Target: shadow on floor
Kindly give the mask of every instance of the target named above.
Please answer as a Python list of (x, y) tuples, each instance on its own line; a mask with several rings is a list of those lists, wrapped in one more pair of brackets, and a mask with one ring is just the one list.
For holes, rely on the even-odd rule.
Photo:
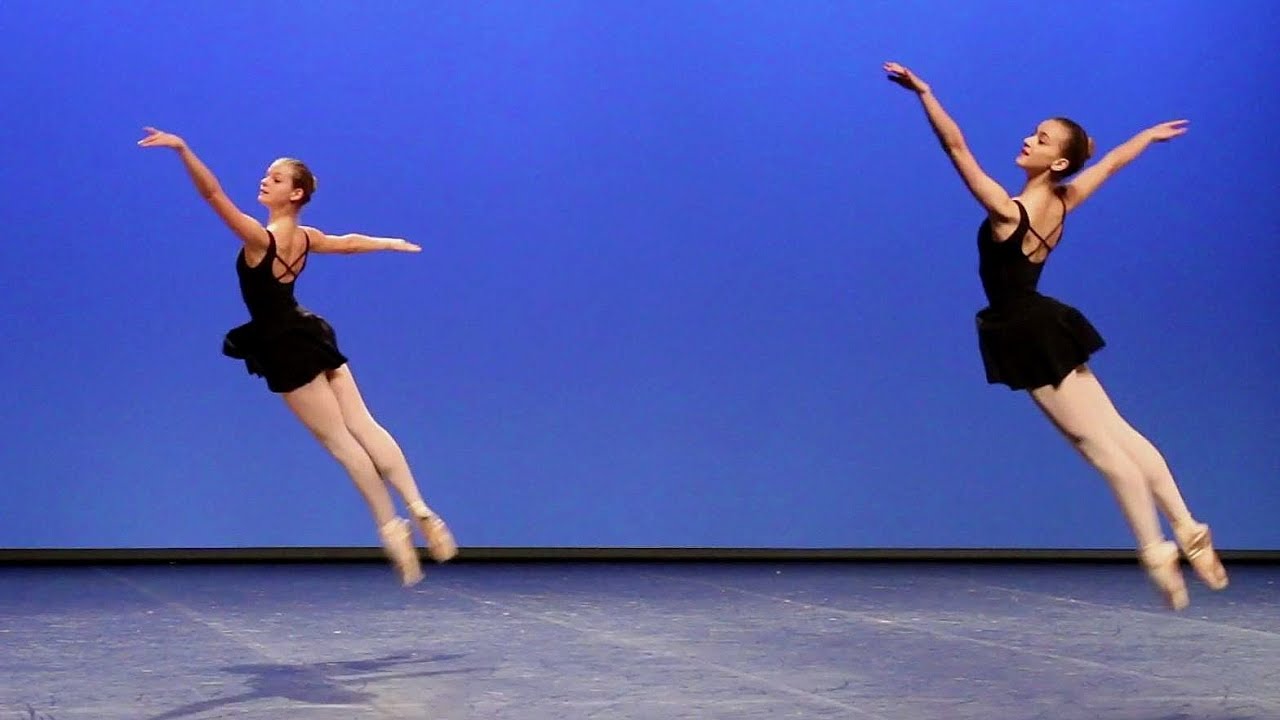
[(478, 668), (447, 668), (433, 667), (464, 657), (458, 654), (446, 654), (420, 658), (407, 653), (374, 659), (300, 664), (247, 664), (220, 668), (221, 672), (246, 677), (247, 691), (238, 694), (189, 704), (150, 718), (147, 720), (173, 720), (229, 706), (269, 699), (277, 699), (306, 704), (327, 705), (367, 705), (377, 697), (362, 688), (383, 681), (476, 672)]

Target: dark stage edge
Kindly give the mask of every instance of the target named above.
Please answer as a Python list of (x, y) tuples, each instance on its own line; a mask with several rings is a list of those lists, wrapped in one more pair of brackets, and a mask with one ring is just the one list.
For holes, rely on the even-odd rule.
[[(680, 562), (825, 561), (836, 562), (1001, 562), (1078, 562), (1087, 563), (1136, 562), (1135, 551), (1126, 549), (924, 549), (781, 549), (759, 548), (569, 548), (463, 547), (453, 562)], [(283, 563), (386, 562), (381, 549), (372, 547), (286, 547), (282, 548), (234, 548), (56, 549), (0, 548), (0, 565), (66, 564), (239, 563)], [(1225, 563), (1280, 563), (1280, 550), (1218, 550)]]

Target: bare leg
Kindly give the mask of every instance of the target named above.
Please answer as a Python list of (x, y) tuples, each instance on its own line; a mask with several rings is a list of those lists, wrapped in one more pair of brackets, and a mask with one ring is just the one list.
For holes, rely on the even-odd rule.
[(1187, 605), (1186, 589), (1179, 572), (1176, 546), (1164, 540), (1152, 494), (1141, 469), (1114, 438), (1112, 418), (1106, 405), (1099, 403), (1095, 380), (1090, 372), (1083, 366), (1067, 376), (1057, 388), (1046, 386), (1032, 390), (1031, 395), (1039, 407), (1088, 462), (1107, 480), (1136, 538), (1142, 560), (1152, 579), (1176, 610)]
[(379, 528), (394, 519), (396, 515), (392, 500), (368, 454), (345, 425), (338, 401), (326, 378), (322, 374), (303, 387), (282, 395), (287, 405), (327, 451), (343, 466), (366, 501)]
[(1150, 441), (1128, 423), (1114, 406), (1096, 376), (1086, 370), (1081, 377), (1081, 394), (1091, 395), (1091, 403), (1107, 416), (1111, 434), (1115, 441), (1140, 469), (1156, 502), (1168, 519), (1180, 546), (1200, 578), (1210, 587), (1217, 590), (1224, 589), (1228, 583), (1226, 571), (1213, 548), (1209, 527), (1196, 521), (1186, 504), (1164, 457)]
[(1152, 495), (1140, 468), (1115, 440), (1111, 431), (1112, 419), (1099, 404), (1089, 385), (1092, 376), (1082, 368), (1070, 374), (1057, 388), (1046, 386), (1031, 391), (1033, 399), (1055, 425), (1089, 463), (1105, 477), (1118, 501), (1140, 547), (1160, 542), (1163, 538)]
[(1113, 439), (1139, 468), (1146, 479), (1152, 494), (1166, 518), (1175, 526), (1191, 522), (1193, 517), (1188, 509), (1164, 457), (1152, 443), (1127, 422), (1115, 407), (1095, 375), (1085, 368), (1081, 373), (1080, 394), (1090, 396), (1089, 404), (1100, 409)]
[(404, 536), (407, 532), (404, 521), (397, 518), (392, 500), (368, 454), (345, 425), (338, 400), (326, 377), (322, 373), (307, 385), (282, 395), (287, 405), (316, 438), (345, 469), (370, 508), (384, 545), (400, 573), (403, 581), (407, 586), (421, 580), (421, 573), (412, 544), (407, 545), (413, 557), (406, 557)]
[(340, 407), (345, 426), (371, 459), (379, 475), (399, 493), (421, 527), (433, 559), (443, 562), (456, 554), (456, 545), (442, 519), (425, 503), (403, 451), (392, 435), (373, 418), (364, 402), (349, 366), (344, 366), (327, 374), (328, 380)]

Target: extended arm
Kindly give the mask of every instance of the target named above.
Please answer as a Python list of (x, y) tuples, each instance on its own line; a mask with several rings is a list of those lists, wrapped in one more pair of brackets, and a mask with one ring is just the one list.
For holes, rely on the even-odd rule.
[(1065, 186), (1065, 199), (1069, 210), (1079, 206), (1105, 182), (1140, 155), (1154, 142), (1164, 142), (1185, 133), (1187, 129), (1187, 121), (1179, 120), (1160, 124), (1139, 132), (1127, 141), (1109, 152), (1093, 165), (1085, 169), (1069, 184)]
[(266, 247), (269, 241), (266, 231), (257, 220), (239, 210), (227, 196), (213, 174), (179, 136), (146, 127), (147, 136), (137, 144), (143, 147), (165, 147), (173, 149), (177, 152), (197, 191), (227, 225), (245, 244)]
[(978, 201), (991, 215), (1008, 220), (1019, 219), (1019, 211), (1006, 190), (984, 172), (967, 146), (960, 128), (948, 114), (934, 95), (929, 86), (908, 69), (896, 63), (887, 63), (884, 68), (890, 75), (891, 80), (917, 94), (932, 128), (947, 155), (969, 190)]
[(352, 254), (385, 251), (418, 252), (422, 249), (417, 245), (398, 238), (375, 237), (357, 233), (350, 233), (342, 235), (329, 235), (313, 227), (303, 227), (311, 239), (311, 250), (318, 253), (339, 254)]

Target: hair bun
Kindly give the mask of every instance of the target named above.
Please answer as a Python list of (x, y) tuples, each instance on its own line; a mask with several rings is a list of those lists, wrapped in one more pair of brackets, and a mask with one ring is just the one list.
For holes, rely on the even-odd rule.
[(1089, 136), (1087, 139), (1087, 157), (1092, 157), (1095, 152), (1095, 143), (1093, 137)]

